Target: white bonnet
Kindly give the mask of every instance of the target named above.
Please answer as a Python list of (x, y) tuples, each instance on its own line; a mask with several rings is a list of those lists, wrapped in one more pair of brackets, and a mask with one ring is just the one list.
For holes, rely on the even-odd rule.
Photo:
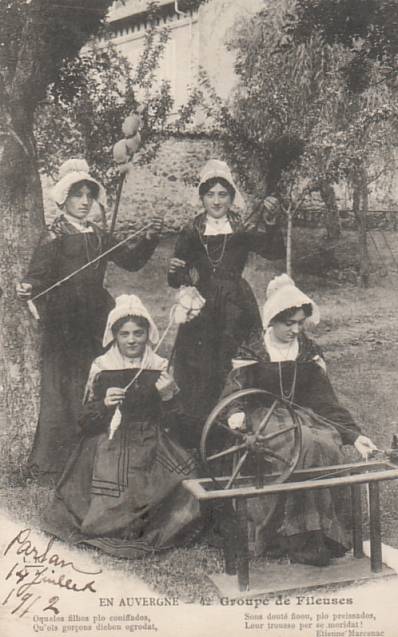
[(109, 313), (103, 339), (103, 347), (107, 347), (114, 339), (112, 332), (112, 327), (119, 319), (130, 315), (143, 317), (147, 319), (149, 323), (149, 340), (152, 344), (156, 344), (159, 340), (159, 332), (151, 316), (137, 295), (130, 295), (124, 294), (116, 298), (116, 304), (112, 311)]
[(200, 186), (209, 180), (217, 177), (223, 179), (229, 183), (235, 191), (234, 204), (235, 207), (241, 209), (245, 209), (245, 202), (233, 179), (231, 171), (228, 165), (223, 161), (215, 159), (211, 159), (205, 164), (200, 173), (200, 181), (198, 187), (198, 196), (200, 199), (199, 190)]
[(106, 194), (102, 185), (89, 174), (89, 167), (85, 159), (69, 159), (62, 164), (59, 170), (59, 178), (57, 182), (51, 190), (50, 195), (53, 200), (58, 206), (62, 207), (67, 199), (69, 192), (72, 186), (82, 181), (86, 181), (95, 185), (99, 191), (96, 199), (101, 206), (106, 207)]
[(320, 320), (320, 313), (317, 304), (309, 297), (296, 287), (293, 280), (286, 274), (282, 274), (273, 278), (268, 285), (266, 294), (267, 298), (263, 308), (263, 326), (266, 330), (273, 318), (283, 311), (293, 307), (300, 307), (305, 304), (312, 304), (312, 314), (309, 318), (316, 326)]

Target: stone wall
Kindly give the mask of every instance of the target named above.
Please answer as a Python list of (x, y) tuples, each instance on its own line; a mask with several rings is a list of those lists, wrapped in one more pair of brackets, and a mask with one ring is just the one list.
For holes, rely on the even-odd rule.
[(120, 223), (127, 222), (140, 225), (147, 219), (154, 214), (162, 216), (165, 220), (166, 230), (173, 232), (178, 231), (180, 227), (202, 209), (196, 195), (196, 186), (200, 169), (207, 160), (219, 156), (216, 143), (206, 139), (181, 139), (168, 139), (161, 147), (155, 160), (146, 166), (140, 167), (134, 164), (126, 181), (120, 208)]
[[(144, 166), (133, 164), (124, 186), (118, 217), (120, 225), (127, 224), (140, 227), (153, 215), (159, 215), (165, 219), (166, 231), (173, 232), (178, 231), (182, 225), (201, 211), (201, 206), (197, 198), (195, 184), (196, 186), (200, 169), (208, 159), (220, 157), (216, 142), (203, 138), (171, 138), (162, 144), (156, 157), (152, 162)], [(51, 222), (57, 211), (49, 195), (51, 184), (48, 179), (44, 179), (43, 184), (45, 211), (47, 223)], [(99, 220), (99, 211), (94, 207), (91, 217)], [(109, 201), (109, 214), (111, 214), (111, 201)]]

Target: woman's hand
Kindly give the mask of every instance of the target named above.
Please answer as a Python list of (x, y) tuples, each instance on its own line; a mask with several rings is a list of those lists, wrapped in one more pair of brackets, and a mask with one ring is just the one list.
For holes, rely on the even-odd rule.
[(170, 273), (174, 273), (179, 269), (184, 268), (186, 265), (186, 261), (183, 260), (175, 257), (173, 257), (170, 261), (169, 267), (169, 271)]
[(361, 435), (355, 440), (354, 445), (355, 447), (362, 457), (366, 460), (373, 451), (377, 451), (377, 448), (371, 440), (367, 436)]
[(107, 408), (110, 408), (121, 405), (125, 397), (126, 391), (125, 389), (117, 387), (111, 387), (107, 389), (106, 394), (104, 399), (104, 403)]
[(273, 196), (269, 196), (264, 199), (263, 204), (263, 218), (266, 224), (271, 225), (275, 225), (277, 221), (279, 214), (280, 208), (280, 204), (277, 198)]
[(16, 286), (16, 293), (19, 299), (25, 301), (27, 301), (31, 299), (32, 293), (32, 285), (28, 283), (18, 283)]
[(326, 375), (327, 373), (327, 369), (325, 360), (319, 355), (317, 355), (312, 358), (312, 361), (318, 365), (323, 371)]
[(163, 228), (163, 219), (160, 217), (156, 216), (151, 219), (151, 226), (148, 230), (146, 234), (146, 239), (150, 239), (153, 237), (158, 236), (161, 232)]
[(228, 418), (228, 424), (230, 428), (234, 430), (236, 429), (245, 430), (246, 426), (246, 420), (245, 413), (243, 412), (237, 412), (233, 414)]

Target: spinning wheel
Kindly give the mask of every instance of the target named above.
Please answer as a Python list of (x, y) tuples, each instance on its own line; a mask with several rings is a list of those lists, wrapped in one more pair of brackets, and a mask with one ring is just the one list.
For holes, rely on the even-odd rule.
[[(236, 485), (237, 480), (245, 481), (248, 486), (253, 477), (257, 488), (270, 484), (282, 483), (288, 480), (298, 464), (302, 447), (302, 431), (300, 418), (288, 402), (281, 398), (276, 398), (266, 390), (252, 388), (240, 390), (223, 399), (211, 412), (205, 424), (202, 434), (200, 447), (202, 459), (212, 480), (219, 488), (230, 489)], [(245, 413), (245, 430), (229, 428), (228, 416), (237, 411)], [(219, 475), (228, 476), (226, 480), (219, 480)]]

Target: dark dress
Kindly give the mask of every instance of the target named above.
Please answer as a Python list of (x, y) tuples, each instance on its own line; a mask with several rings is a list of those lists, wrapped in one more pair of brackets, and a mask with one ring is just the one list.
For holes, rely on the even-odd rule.
[[(78, 433), (77, 423), (85, 385), (92, 360), (101, 352), (101, 344), (108, 314), (114, 304), (113, 298), (103, 287), (106, 264), (104, 259), (75, 276), (70, 280), (36, 301), (40, 316), (43, 333), (41, 359), (41, 392), (39, 421), (29, 461), (29, 467), (40, 474), (52, 474), (56, 477), (62, 471)], [(61, 215), (45, 233), (34, 253), (23, 283), (30, 283), (33, 288), (33, 296), (84, 265), (117, 242), (116, 238), (109, 238), (96, 224), (89, 224), (94, 231), (90, 233), (81, 233)], [(133, 249), (123, 245), (108, 257), (117, 265), (130, 271), (136, 271), (143, 267), (153, 253), (158, 243), (157, 239), (141, 239)]]
[[(238, 366), (229, 375), (223, 394), (227, 396), (241, 389), (250, 388), (266, 389), (274, 396), (279, 397), (294, 388), (291, 401), (301, 420), (303, 434), (302, 451), (297, 469), (340, 464), (344, 462), (343, 445), (353, 444), (361, 432), (348, 410), (340, 405), (326, 373), (315, 361), (322, 353), (319, 347), (303, 333), (299, 337), (299, 351), (297, 360), (272, 364), (265, 348), (262, 334), (254, 333), (240, 349), (235, 361)], [(285, 497), (255, 498), (249, 501), (250, 514), (256, 529), (256, 549), (259, 554), (272, 542), (275, 532), (290, 540), (290, 546), (302, 541), (309, 533), (320, 532), (337, 546), (348, 548), (350, 544), (346, 489), (335, 490), (323, 489), (314, 491), (299, 492)], [(256, 406), (254, 399), (248, 407), (238, 401), (230, 406), (229, 414), (249, 410), (253, 422), (260, 421), (264, 414), (264, 407)], [(275, 416), (267, 430), (267, 434), (292, 424), (290, 417), (285, 408), (276, 410)], [(286, 436), (279, 436), (272, 441), (272, 450), (282, 456), (288, 453), (290, 442)]]
[(181, 486), (181, 480), (195, 476), (195, 463), (191, 456), (169, 437), (164, 429), (173, 417), (176, 406), (173, 399), (167, 403), (162, 402), (155, 385), (161, 372), (154, 370), (145, 370), (128, 391), (121, 407), (121, 423), (112, 440), (108, 438), (108, 429), (114, 410), (106, 407), (103, 401), (108, 387), (125, 387), (136, 374), (138, 369), (102, 371), (94, 379), (92, 396), (83, 409), (80, 420), (83, 433), (79, 446), (67, 466), (57, 488), (54, 500), (45, 513), (42, 526), (45, 530), (70, 543), (87, 543), (118, 557), (139, 558), (152, 551), (168, 548), (195, 534), (200, 505)]
[(186, 260), (186, 267), (168, 275), (169, 285), (175, 288), (185, 285), (194, 285), (205, 299), (206, 303), (199, 316), (187, 323), (180, 326), (175, 345), (174, 375), (181, 392), (182, 403), (185, 412), (196, 426), (192, 432), (192, 446), (197, 445), (199, 432), (204, 420), (218, 399), (231, 366), (231, 360), (238, 347), (255, 327), (261, 326), (261, 319), (257, 303), (251, 288), (242, 276), (250, 251), (269, 259), (283, 258), (285, 251), (281, 230), (276, 226), (267, 225), (266, 232), (245, 228), (237, 215), (230, 213), (228, 217), (234, 234), (227, 235), (205, 236), (206, 213), (203, 213), (181, 231), (175, 247), (175, 257)]

